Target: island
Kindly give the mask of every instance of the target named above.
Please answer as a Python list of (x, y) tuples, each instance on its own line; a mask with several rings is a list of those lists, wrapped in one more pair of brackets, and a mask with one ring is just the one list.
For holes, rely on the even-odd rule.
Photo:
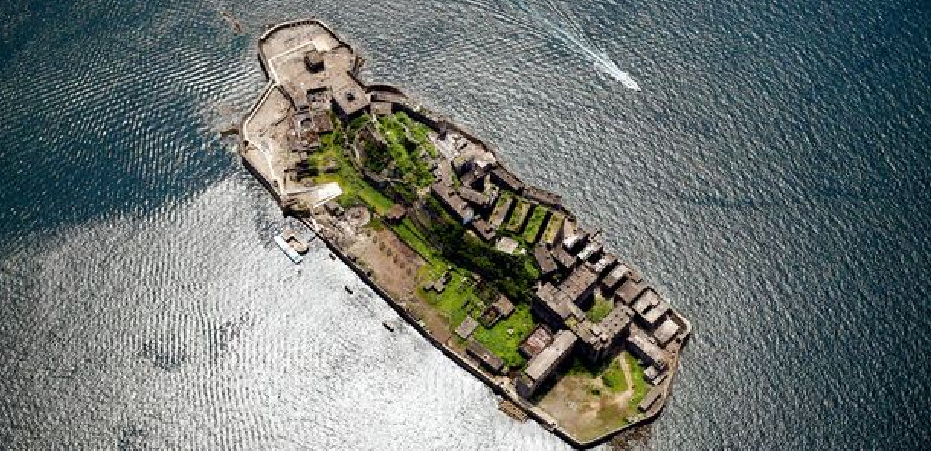
[(412, 100), (396, 86), (363, 83), (357, 76), (362, 61), (353, 48), (319, 20), (309, 19), (271, 26), (258, 40), (258, 57), (269, 84), (240, 124), (239, 152), (246, 168), (260, 181), (288, 216), (298, 218), (406, 321), (447, 356), (490, 387), (501, 399), (501, 409), (518, 420), (533, 419), (577, 448), (600, 444), (623, 430), (655, 419), (666, 404), (681, 352), (691, 332), (691, 325), (636, 269), (605, 249), (602, 233), (584, 228), (556, 194), (526, 183), (502, 165), (494, 149), (462, 127)]

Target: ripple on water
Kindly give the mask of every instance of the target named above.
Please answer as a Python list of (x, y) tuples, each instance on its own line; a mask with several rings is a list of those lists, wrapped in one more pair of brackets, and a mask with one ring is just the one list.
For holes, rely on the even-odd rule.
[(104, 448), (118, 441), (173, 447), (287, 448), (301, 446), (330, 449), (438, 448), (457, 441), (483, 448), (519, 441), (548, 448), (563, 446), (534, 423), (519, 426), (494, 409), (496, 401), (486, 387), (444, 357), (411, 329), (391, 335), (379, 323), (397, 315), (381, 300), (364, 286), (356, 286), (357, 295), (347, 296), (340, 285), (360, 283), (347, 268), (327, 258), (326, 248), (317, 248), (301, 266), (292, 266), (268, 240), (281, 225), (276, 207), (269, 200), (244, 202), (258, 186), (242, 176), (214, 185), (191, 199), (166, 204), (156, 212), (141, 218), (124, 215), (54, 232), (39, 248), (20, 252), (3, 261), (0, 283), (19, 323), (6, 322), (8, 337), (26, 338), (2, 343), (18, 364), (4, 368), (4, 380), (18, 381), (29, 373), (39, 377), (7, 398), (18, 407), (10, 420), (17, 424), (39, 415), (43, 424), (33, 424), (33, 441), (13, 433), (13, 442), (38, 447), (59, 445)]
[[(0, 67), (0, 134), (9, 140), (0, 153), (0, 313), (0, 389), (16, 395), (0, 397), (0, 440), (23, 448), (139, 446), (233, 448), (440, 448), (453, 442), (464, 448), (543, 449), (562, 445), (533, 423), (518, 425), (497, 412), (489, 392), (412, 334), (389, 337), (377, 323), (392, 313), (362, 287), (348, 300), (339, 285), (357, 283), (348, 270), (315, 253), (300, 269), (290, 266), (267, 240), (281, 225), (268, 197), (249, 179), (214, 131), (249, 106), (263, 85), (252, 44), (265, 23), (320, 14), (367, 56), (366, 79), (399, 83), (426, 104), (459, 120), (500, 148), (503, 160), (526, 180), (565, 194), (568, 203), (692, 319), (697, 331), (685, 355), (671, 403), (641, 445), (657, 449), (911, 447), (928, 441), (927, 343), (931, 221), (927, 211), (929, 148), (928, 11), (917, 3), (726, 2), (719, 4), (626, 2), (558, 3), (591, 43), (637, 79), (645, 92), (633, 94), (593, 68), (590, 62), (524, 14), (522, 2), (267, 2), (260, 8), (235, 2), (129, 2), (101, 0), (53, 6), (0, 23), (0, 35), (18, 38)], [(215, 9), (231, 10), (250, 34), (232, 36)], [(531, 1), (541, 12), (551, 2)]]

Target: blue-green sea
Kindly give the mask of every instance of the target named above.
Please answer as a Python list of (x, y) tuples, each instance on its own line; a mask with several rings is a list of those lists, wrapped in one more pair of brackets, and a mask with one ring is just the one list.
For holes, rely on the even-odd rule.
[[(513, 450), (565, 449), (567, 445), (532, 421), (520, 424), (499, 411), (494, 394), (408, 328), (391, 334), (380, 323), (397, 315), (320, 246), (296, 267), (270, 241), (289, 222), (237, 159), (235, 142), (219, 133), (240, 118), (266, 85), (253, 45), (267, 24), (311, 16), (323, 18), (366, 58), (363, 80), (401, 84), (416, 100), (466, 125), (496, 147), (508, 166), (528, 182), (560, 192), (585, 225), (602, 230), (612, 249), (640, 270), (695, 326), (668, 404), (658, 421), (622, 439), (633, 449), (694, 450), (922, 449), (931, 446), (931, 41), (931, 3), (911, 1), (785, 1), (513, 0), (265, 1), (212, 0), (55, 2), (4, 0), (0, 13), (0, 449), (478, 449)], [(643, 91), (625, 89), (620, 70), (634, 78)], [(237, 33), (224, 16), (240, 20), (244, 33)]]

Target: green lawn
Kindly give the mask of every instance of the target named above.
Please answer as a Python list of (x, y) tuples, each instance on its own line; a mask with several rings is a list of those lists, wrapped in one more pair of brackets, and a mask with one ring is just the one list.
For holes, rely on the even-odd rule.
[[(506, 364), (512, 367), (520, 367), (526, 363), (524, 357), (519, 354), (518, 347), (522, 340), (536, 327), (529, 308), (526, 304), (519, 304), (508, 318), (500, 321), (490, 329), (482, 327), (477, 328), (472, 337), (504, 360)], [(513, 329), (513, 334), (508, 333), (508, 329)]]
[(334, 173), (324, 174), (314, 177), (314, 182), (320, 184), (330, 182), (337, 182), (344, 193), (337, 200), (342, 206), (349, 206), (358, 201), (365, 203), (378, 214), (385, 214), (395, 203), (386, 197), (363, 180), (361, 176), (349, 162), (339, 161), (339, 170)]
[(310, 156), (312, 162), (333, 159), (338, 163), (338, 170), (333, 173), (321, 174), (312, 178), (318, 184), (333, 182), (337, 182), (344, 193), (337, 200), (342, 206), (348, 206), (360, 201), (367, 205), (379, 214), (384, 214), (393, 206), (394, 202), (386, 197), (366, 182), (361, 175), (350, 162), (342, 146), (342, 127), (339, 121), (334, 121), (335, 132), (320, 136), (321, 148)]
[(546, 228), (543, 234), (542, 240), (547, 243), (551, 243), (554, 241), (557, 234), (564, 220), (564, 215), (561, 213), (555, 212), (554, 211), (549, 220)]
[(408, 115), (403, 112), (398, 112), (395, 115), (399, 122), (405, 125), (411, 136), (416, 142), (424, 148), (430, 156), (434, 158), (438, 157), (438, 152), (431, 142), (429, 141), (428, 134), (431, 130), (427, 125), (413, 120)]
[[(523, 265), (527, 273), (534, 279), (539, 279), (541, 275), (541, 271), (536, 261), (533, 257), (529, 255), (525, 255), (522, 257)], [(528, 303), (531, 299), (527, 299)]]
[(586, 313), (587, 318), (594, 323), (598, 323), (604, 318), (613, 310), (614, 306), (613, 302), (609, 299), (605, 298), (599, 294), (596, 294), (594, 304)]
[(541, 226), (542, 226), (549, 210), (544, 207), (538, 205), (533, 208), (530, 218), (523, 233), (523, 239), (528, 244), (534, 244), (537, 240)]
[(500, 214), (506, 214), (506, 212), (503, 213), (500, 211), (508, 207), (509, 207), (508, 202), (509, 199), (512, 199), (513, 196), (503, 190), (498, 197), (493, 208), (491, 216), (488, 218), (492, 218)]

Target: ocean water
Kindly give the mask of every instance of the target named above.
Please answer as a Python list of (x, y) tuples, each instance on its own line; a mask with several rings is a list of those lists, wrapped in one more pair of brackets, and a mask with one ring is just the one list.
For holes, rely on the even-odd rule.
[[(470, 127), (497, 147), (508, 166), (528, 181), (561, 193), (587, 226), (602, 229), (617, 254), (636, 265), (695, 325), (670, 402), (659, 420), (628, 437), (633, 449), (920, 449), (931, 440), (931, 300), (931, 61), (931, 6), (921, 2), (751, 2), (545, 1), (240, 2), (235, 0), (158, 2), (94, 0), (78, 4), (9, 0), (0, 5), (0, 364), (0, 449), (565, 449), (565, 444), (532, 422), (518, 424), (497, 410), (495, 396), (409, 329), (390, 335), (379, 323), (396, 315), (344, 267), (318, 247), (301, 266), (291, 265), (270, 240), (288, 222), (237, 161), (234, 144), (217, 133), (246, 110), (265, 84), (253, 47), (265, 24), (315, 15), (326, 20), (366, 57), (365, 80), (398, 83), (422, 102)], [(219, 12), (229, 12), (243, 23), (245, 34), (234, 34)], [(623, 88), (621, 71), (638, 82), (641, 93)]]

